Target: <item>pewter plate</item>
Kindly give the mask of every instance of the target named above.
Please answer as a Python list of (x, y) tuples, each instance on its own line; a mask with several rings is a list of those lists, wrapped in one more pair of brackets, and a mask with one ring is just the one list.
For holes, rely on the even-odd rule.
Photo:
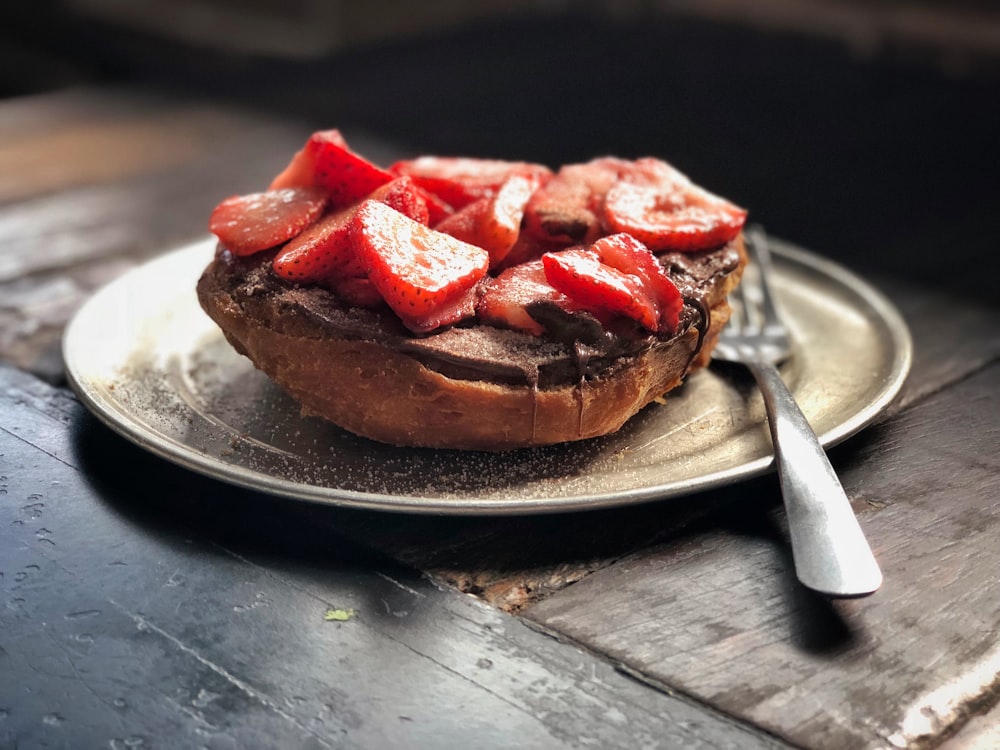
[[(195, 295), (195, 281), (212, 257), (215, 242), (207, 240), (177, 250), (134, 269), (98, 292), (83, 306), (68, 327), (62, 344), (70, 383), (86, 406), (112, 429), (159, 456), (217, 479), (281, 496), (338, 505), (397, 511), (448, 514), (508, 514), (584, 510), (632, 504), (683, 495), (740, 480), (770, 470), (773, 458), (762, 402), (752, 383), (741, 371), (714, 367), (694, 374), (685, 385), (643, 410), (615, 435), (571, 444), (499, 454), (391, 447), (351, 435), (319, 419), (302, 417), (292, 399), (228, 345), (218, 327), (201, 311)], [(796, 341), (795, 357), (783, 368), (783, 375), (824, 445), (830, 446), (861, 430), (880, 414), (898, 392), (910, 367), (912, 348), (908, 330), (896, 310), (873, 288), (844, 269), (805, 251), (774, 241), (776, 295)]]

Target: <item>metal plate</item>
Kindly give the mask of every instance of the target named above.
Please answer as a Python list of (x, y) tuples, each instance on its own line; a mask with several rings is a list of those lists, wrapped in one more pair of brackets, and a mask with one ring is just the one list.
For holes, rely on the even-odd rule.
[[(751, 381), (739, 371), (712, 368), (696, 374), (663, 401), (649, 405), (615, 435), (577, 443), (497, 454), (388, 447), (347, 433), (319, 419), (301, 417), (294, 401), (230, 347), (215, 324), (200, 309), (195, 294), (196, 280), (213, 255), (214, 241), (205, 241), (176, 250), (129, 272), (90, 298), (68, 327), (63, 341), (68, 377), (79, 397), (101, 420), (133, 442), (182, 466), (228, 482), (279, 495), (325, 503), (397, 511), (458, 514), (552, 512), (618, 506), (691, 493), (768, 471), (773, 461), (762, 402)], [(798, 346), (782, 374), (823, 443), (829, 446), (864, 428), (888, 405), (901, 386), (911, 365), (911, 339), (902, 318), (877, 291), (840, 267), (801, 250), (774, 241), (775, 290)]]

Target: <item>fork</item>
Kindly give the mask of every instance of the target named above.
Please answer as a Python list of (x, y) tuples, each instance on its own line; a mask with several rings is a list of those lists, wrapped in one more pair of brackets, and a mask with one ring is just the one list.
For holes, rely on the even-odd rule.
[(776, 366), (792, 357), (792, 341), (778, 314), (770, 284), (771, 267), (767, 236), (757, 227), (747, 230), (747, 250), (755, 273), (746, 274), (742, 283), (729, 297), (734, 304), (733, 317), (720, 336), (713, 355), (716, 359), (742, 364), (752, 373), (763, 396), (788, 522), (793, 559), (798, 579), (807, 587), (832, 597), (858, 597), (873, 593), (882, 583), (882, 574), (841, 484), (816, 435), (786, 386)]

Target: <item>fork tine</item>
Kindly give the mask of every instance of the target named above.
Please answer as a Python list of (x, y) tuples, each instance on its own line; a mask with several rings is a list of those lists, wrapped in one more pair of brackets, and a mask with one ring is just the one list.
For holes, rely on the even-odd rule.
[(767, 236), (763, 228), (758, 225), (748, 229), (747, 234), (749, 241), (747, 245), (748, 255), (757, 267), (758, 287), (760, 295), (760, 310), (762, 314), (764, 326), (779, 324), (781, 320), (775, 304), (773, 291), (771, 287), (772, 265)]

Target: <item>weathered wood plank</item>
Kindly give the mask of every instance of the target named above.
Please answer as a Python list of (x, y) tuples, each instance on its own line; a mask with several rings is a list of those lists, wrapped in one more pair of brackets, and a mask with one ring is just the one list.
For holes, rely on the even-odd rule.
[[(914, 359), (911, 372), (900, 395), (887, 412), (890, 416), (1000, 359), (1000, 306), (987, 304), (961, 294), (961, 270), (955, 269), (951, 275), (942, 274), (940, 286), (934, 287), (910, 283), (898, 278), (875, 277), (872, 281), (899, 309), (906, 321), (914, 341)], [(991, 273), (989, 265), (984, 264), (984, 272)]]
[(195, 162), (172, 169), (158, 169), (106, 183), (96, 182), (68, 188), (33, 200), (5, 205), (0, 210), (0, 283), (28, 275), (65, 270), (100, 259), (124, 254), (137, 261), (167, 250), (174, 245), (206, 234), (207, 218), (213, 206), (227, 195), (264, 188), (281, 162), (302, 141), (297, 128), (261, 131), (223, 142)]
[(941, 744), (941, 750), (994, 750), (1000, 746), (1000, 704), (996, 704), (988, 712), (974, 717), (954, 735)]
[(769, 513), (778, 491), (773, 481), (746, 488), (744, 507), (723, 508), (684, 536), (615, 563), (525, 611), (529, 619), (622, 661), (640, 673), (754, 723), (794, 743), (817, 748), (927, 746), (964, 721), (1000, 687), (1000, 547), (995, 543), (1000, 526), (1000, 365), (994, 365), (900, 413), (834, 453), (846, 487), (856, 505), (869, 508), (859, 516), (886, 573), (885, 587), (868, 599), (832, 602), (810, 595), (796, 585), (781, 527), (781, 513)]
[(89, 417), (72, 396), (0, 365), (0, 576), (1, 744), (67, 746), (246, 747), (610, 747), (775, 748), (785, 746), (715, 713), (631, 680), (605, 660), (537, 632), (520, 621), (451, 590), (440, 589), (412, 569), (403, 568), (316, 521), (331, 509), (252, 494), (181, 471), (129, 445)]
[(82, 86), (49, 92), (13, 97), (3, 100), (0, 110), (0, 138), (16, 138), (31, 132), (40, 134), (69, 127), (76, 123), (105, 120), (133, 116), (151, 106), (150, 102), (157, 98), (135, 91), (125, 97), (122, 89), (102, 89), (86, 86)]
[(259, 189), (301, 143), (305, 127), (227, 108), (146, 96), (72, 93), (30, 100), (37, 108), (18, 101), (0, 106), (0, 131), (5, 134), (0, 154), (0, 358), (59, 383), (62, 366), (57, 347), (63, 326), (88, 295), (135, 263), (206, 233), (207, 214), (216, 201), (234, 192)]
[[(114, 182), (165, 171), (180, 170), (227, 151), (245, 141), (287, 134), (289, 122), (202, 100), (158, 96), (133, 90), (81, 89), (5, 101), (0, 108), (0, 206), (75, 188)], [(277, 170), (287, 155), (265, 150), (258, 154), (258, 161)]]

